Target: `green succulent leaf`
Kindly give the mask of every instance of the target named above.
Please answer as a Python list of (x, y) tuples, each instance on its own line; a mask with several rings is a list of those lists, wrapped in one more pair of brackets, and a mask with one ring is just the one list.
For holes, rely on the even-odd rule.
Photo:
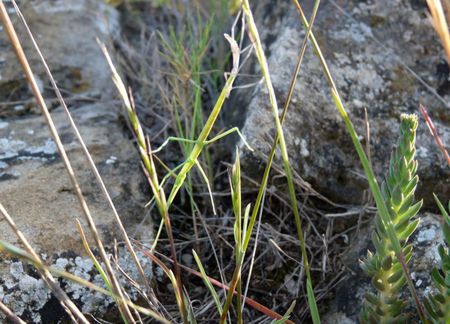
[(394, 283), (398, 282), (401, 278), (403, 274), (402, 270), (400, 268), (400, 270), (396, 272), (389, 277), (387, 281), (392, 284), (393, 283)]
[(399, 232), (398, 235), (399, 240), (403, 241), (407, 241), (408, 239), (411, 235), (416, 229), (418, 225), (420, 220), (418, 219), (415, 220), (409, 224), (405, 230)]
[(403, 210), (404, 209), (401, 209), (397, 212), (398, 216), (398, 222), (401, 223), (405, 222), (417, 215), (423, 204), (423, 200), (421, 200), (412, 206), (408, 207)]
[(380, 304), (379, 300), (378, 300), (377, 296), (372, 293), (366, 293), (365, 297), (366, 301), (374, 305), (375, 306), (379, 306)]
[[(447, 247), (442, 245), (438, 247), (438, 252), (441, 258), (441, 269), (433, 268), (431, 273), (432, 279), (436, 288), (436, 292), (428, 296), (428, 298), (424, 302), (428, 317), (432, 323), (450, 323), (450, 255)], [(436, 195), (434, 195), (437, 204), (441, 212), (444, 221), (442, 226), (445, 242), (448, 247), (450, 244), (450, 218), (447, 211)], [(449, 211), (450, 209), (450, 200), (449, 202)]]
[(392, 261), (393, 263), (392, 257), (393, 256), (389, 255), (387, 256), (383, 259), (382, 266), (383, 270), (387, 271), (388, 270), (392, 267)]
[(373, 277), (372, 280), (372, 284), (378, 291), (382, 292), (386, 290), (386, 287), (381, 279), (382, 278)]
[(426, 310), (428, 314), (431, 318), (438, 318), (438, 316), (434, 309), (434, 306), (432, 304), (432, 300), (431, 302), (429, 298), (426, 298), (424, 301), (424, 305)]

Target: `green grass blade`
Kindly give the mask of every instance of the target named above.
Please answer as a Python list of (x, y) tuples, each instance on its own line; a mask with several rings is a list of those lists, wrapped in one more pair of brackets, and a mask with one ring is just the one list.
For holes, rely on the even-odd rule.
[(290, 315), (293, 311), (295, 307), (296, 303), (294, 300), (284, 315), (282, 319), (272, 321), (271, 324), (282, 324), (286, 323), (289, 319)]
[(320, 323), (320, 317), (317, 305), (314, 294), (314, 290), (312, 284), (312, 283), (308, 277), (306, 281), (307, 294), (308, 302), (313, 323)]
[(103, 269), (95, 256), (92, 251), (89, 245), (84, 232), (78, 219), (77, 220), (77, 227), (84, 247), (89, 256), (93, 262), (95, 267), (101, 276), (103, 281), (105, 284), (108, 290), (112, 293), (112, 288), (108, 279), (107, 275)]
[(212, 296), (215, 303), (217, 309), (220, 315), (222, 314), (222, 305), (220, 301), (219, 297), (215, 289), (209, 280), (205, 270), (200, 259), (195, 251), (196, 250), (192, 250), (193, 255), (199, 269), (201, 273), (203, 281), (209, 290)]
[[(446, 222), (450, 224), (450, 218), (449, 213), (448, 213), (443, 205), (437, 196), (433, 193), (434, 198), (438, 206), (440, 211), (444, 218)], [(449, 204), (449, 211), (450, 209), (450, 202)]]
[(195, 162), (201, 153), (205, 144), (225, 101), (232, 89), (232, 86), (237, 76), (239, 64), (239, 49), (237, 43), (230, 37), (226, 35), (227, 39), (230, 43), (233, 54), (233, 69), (220, 94), (213, 109), (206, 122), (193, 148), (178, 174), (166, 204), (170, 206), (181, 188), (189, 172), (195, 164)]
[[(280, 150), (282, 155), (284, 172), (285, 172), (288, 184), (289, 194), (292, 210), (294, 214), (294, 218), (300, 243), (301, 253), (307, 278), (312, 282), (309, 267), (305, 241), (298, 206), (290, 163), (281, 122), (278, 113), (278, 107), (275, 93), (271, 79), (268, 65), (258, 31), (248, 0), (241, 0), (242, 6), (246, 20), (250, 37), (254, 42), (254, 46), (256, 54), (269, 95), (269, 99), (275, 121), (277, 132), (277, 138)], [(292, 93), (303, 56), (305, 50), (308, 37), (311, 31), (314, 20), (317, 13), (320, 1), (316, 0), (311, 21), (311, 27), (308, 27), (307, 34), (304, 41), (299, 59), (290, 90), (290, 96)], [(248, 234), (251, 234), (253, 226), (255, 222), (258, 211), (254, 209), (250, 223), (250, 230)], [(312, 298), (308, 298), (308, 302), (311, 309), (317, 308), (316, 302), (313, 293)], [(224, 313), (221, 319), (223, 323), (225, 318), (224, 314), (228, 311), (228, 302), (224, 307)], [(251, 237), (247, 235), (244, 247), (246, 248)], [(284, 111), (286, 111), (290, 101), (290, 97), (288, 97)], [(258, 204), (262, 202), (262, 195), (258, 195), (260, 199), (255, 206), (259, 208)], [(230, 283), (230, 288), (234, 290), (234, 288)], [(318, 322), (314, 322), (315, 324), (320, 323), (320, 319)], [(265, 188), (259, 191), (263, 192)]]

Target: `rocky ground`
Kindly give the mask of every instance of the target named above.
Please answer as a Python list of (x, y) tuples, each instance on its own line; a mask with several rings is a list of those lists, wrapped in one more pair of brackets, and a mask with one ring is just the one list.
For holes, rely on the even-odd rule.
[[(343, 1), (323, 1), (314, 30), (362, 143), (367, 144), (365, 108), (370, 126), (370, 156), (380, 181), (387, 170), (390, 153), (397, 140), (400, 113), (418, 113), (419, 102), (427, 106), (445, 145), (450, 143), (450, 72), (438, 40), (428, 19), (425, 3), (413, 0)], [(301, 198), (310, 243), (321, 311), (325, 322), (354, 323), (360, 307), (361, 297), (370, 286), (357, 263), (371, 247), (369, 240), (370, 225), (374, 212), (366, 191), (368, 187), (355, 151), (341, 119), (333, 103), (317, 57), (309, 45), (287, 118), (285, 135)], [(66, 98), (72, 114), (132, 238), (148, 241), (153, 237), (153, 224), (144, 205), (149, 200), (149, 190), (140, 168), (140, 163), (111, 81), (109, 71), (95, 38), (111, 46), (123, 36), (119, 11), (98, 0), (71, 1), (67, 0), (49, 1), (21, 1), (21, 8)], [(23, 77), (5, 34), (0, 31), (0, 200), (33, 245), (46, 256), (46, 261), (96, 282), (101, 282), (83, 251), (74, 220), (83, 218), (57, 150)], [(301, 279), (298, 266), (289, 262), (270, 244), (271, 240), (294, 256), (296, 240), (289, 211), (284, 202), (286, 187), (277, 171), (269, 186), (267, 214), (261, 229), (262, 251), (252, 296), (272, 307), (286, 310), (292, 299), (298, 297)], [(430, 291), (429, 269), (439, 262), (436, 249), (443, 240), (431, 192), (446, 200), (450, 195), (450, 172), (422, 120), (418, 129), (419, 195), (425, 202), (421, 225), (412, 239), (417, 249), (411, 266), (413, 278), (421, 296)], [(258, 181), (276, 131), (264, 84), (234, 91), (222, 117), (229, 126), (239, 126), (255, 153), (240, 145), (249, 201), (255, 188), (250, 180)], [(280, 107), (283, 105), (304, 32), (291, 0), (254, 2), (255, 16), (269, 59), (269, 66)], [(75, 165), (83, 190), (105, 242), (111, 244), (116, 236), (116, 226), (65, 116), (52, 91), (49, 82), (20, 21), (15, 16), (14, 21), (69, 155)], [(0, 287), (0, 299), (29, 321), (47, 322), (58, 317), (50, 311), (57, 304), (34, 271), (21, 262), (2, 255)], [(105, 312), (111, 302), (69, 283), (63, 284), (85, 312)], [(4, 221), (0, 219), (0, 239), (13, 243), (17, 240)], [(259, 78), (259, 70), (254, 60), (250, 60), (245, 71), (253, 82)], [(294, 320), (305, 319), (305, 305), (297, 305)], [(154, 81), (146, 75), (144, 87), (154, 87)], [(226, 215), (230, 206), (225, 204), (218, 208)], [(120, 254), (123, 265), (130, 265), (126, 255)], [(314, 1), (304, 1), (308, 13)], [(151, 277), (151, 262), (146, 262), (146, 271)], [(189, 232), (184, 239), (189, 243), (194, 235)], [(157, 11), (151, 11), (155, 16), (146, 20), (158, 20)], [(145, 90), (137, 89), (137, 101)], [(129, 79), (136, 83), (137, 75), (129, 75)], [(242, 77), (240, 85), (251, 82)], [(201, 246), (209, 256), (209, 246)], [(189, 261), (190, 254), (183, 253), (184, 259)]]

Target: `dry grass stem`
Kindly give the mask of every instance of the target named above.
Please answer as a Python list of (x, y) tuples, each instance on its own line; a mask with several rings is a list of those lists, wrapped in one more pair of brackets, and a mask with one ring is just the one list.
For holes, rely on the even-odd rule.
[(92, 234), (100, 253), (105, 266), (115, 294), (120, 297), (119, 308), (121, 312), (128, 322), (133, 322), (133, 317), (127, 305), (123, 303), (124, 297), (121, 287), (114, 273), (92, 217), (88, 206), (84, 198), (73, 168), (68, 157), (61, 140), (42, 95), (17, 35), (11, 21), (8, 13), (3, 2), (0, 2), (0, 18), (18, 59), (20, 63), (30, 86), (48, 126), (53, 139), (54, 140), (64, 164), (77, 197), (90, 228)]
[(26, 322), (21, 319), (16, 315), (4, 304), (0, 301), (0, 310), (6, 317), (7, 321), (13, 324), (26, 324)]
[[(443, 46), (446, 54), (447, 61), (450, 65), (450, 35), (446, 17), (446, 13), (445, 11), (450, 9), (450, 4), (449, 6), (448, 0), (426, 0), (431, 14), (430, 19), (433, 26), (440, 39)], [(450, 13), (447, 11), (447, 18)], [(444, 6), (441, 4), (444, 3)]]

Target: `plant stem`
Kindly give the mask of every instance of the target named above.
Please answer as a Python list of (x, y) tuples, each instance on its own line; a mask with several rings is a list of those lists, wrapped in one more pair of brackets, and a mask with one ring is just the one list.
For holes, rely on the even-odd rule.
[[(308, 282), (307, 287), (312, 287), (312, 282), (309, 267), (304, 236), (301, 221), (298, 210), (298, 205), (292, 178), (293, 178), (288, 156), (282, 128), (282, 124), (286, 116), (306, 48), (308, 36), (311, 32), (314, 20), (317, 13), (320, 1), (316, 0), (310, 26), (307, 31), (299, 56), (295, 71), (290, 85), (288, 94), (282, 114), (281, 121), (278, 115), (278, 109), (276, 97), (270, 77), (270, 73), (254, 19), (247, 0), (242, 0), (242, 6), (248, 23), (249, 33), (249, 37), (253, 41), (257, 56), (269, 93), (269, 97), (276, 123), (277, 133), (268, 160), (258, 194), (255, 205), (253, 209), (243, 246), (243, 250), (246, 251), (265, 191), (272, 163), (275, 155), (277, 144), (279, 143), (282, 154), (284, 169), (288, 183), (289, 194), (300, 244), (303, 263)], [(314, 323), (320, 323), (318, 315), (317, 307), (313, 292), (308, 293), (308, 301)], [(230, 289), (234, 290), (238, 281), (239, 272), (235, 271), (230, 285)], [(231, 300), (227, 300), (225, 304), (221, 319), (222, 324), (226, 317), (226, 313), (231, 304)]]

